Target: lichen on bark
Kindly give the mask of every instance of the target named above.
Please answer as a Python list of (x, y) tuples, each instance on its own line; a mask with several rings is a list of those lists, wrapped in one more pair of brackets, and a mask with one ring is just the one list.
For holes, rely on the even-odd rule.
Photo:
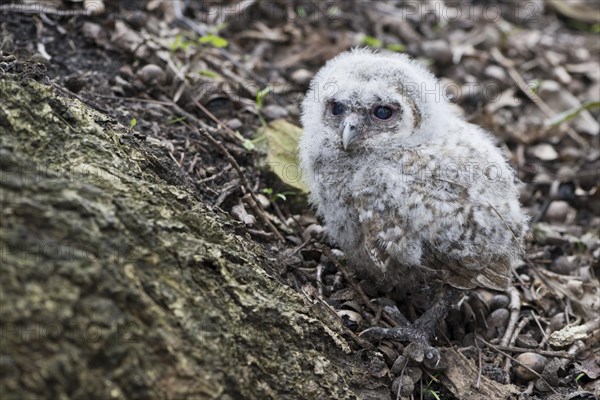
[(1, 257), (0, 272), (0, 390), (4, 398), (115, 398), (324, 399), (389, 398), (387, 382), (368, 371), (381, 363), (374, 354), (349, 350), (353, 345), (337, 320), (321, 304), (312, 305), (264, 270), (278, 264), (244, 234), (242, 227), (220, 211), (200, 201), (162, 149), (132, 135), (125, 128), (77, 100), (59, 96), (48, 86), (24, 77), (6, 74), (0, 76)]

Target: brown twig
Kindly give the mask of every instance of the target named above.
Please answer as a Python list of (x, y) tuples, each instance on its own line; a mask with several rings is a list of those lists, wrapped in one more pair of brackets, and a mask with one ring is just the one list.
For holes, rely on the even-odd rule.
[(278, 240), (283, 242), (285, 240), (266, 215), (258, 199), (251, 189), (248, 180), (235, 159), (223, 145), (223, 144), (216, 140), (206, 129), (198, 128), (199, 132), (205, 136), (213, 145), (215, 145), (231, 164), (238, 174), (241, 181), (242, 189), (250, 195), (249, 200), (250, 205), (268, 229), (268, 230), (272, 232)]
[(530, 352), (549, 357), (553, 357), (573, 359), (573, 356), (564, 351), (550, 351), (544, 350), (523, 348), (514, 346), (509, 346), (495, 345), (498, 349), (509, 352), (522, 353)]
[(232, 138), (239, 140), (235, 132), (221, 120), (217, 117), (211, 112), (195, 98), (191, 99), (197, 107), (201, 110), (211, 119), (219, 126), (223, 128), (231, 137)]

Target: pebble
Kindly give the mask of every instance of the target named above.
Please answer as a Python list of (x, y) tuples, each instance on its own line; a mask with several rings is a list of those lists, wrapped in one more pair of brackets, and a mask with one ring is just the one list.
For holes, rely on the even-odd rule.
[(302, 234), (302, 236), (305, 241), (310, 239), (311, 238), (315, 237), (319, 237), (323, 234), (324, 230), (323, 226), (322, 226), (318, 224), (311, 224), (306, 228)]
[(487, 340), (489, 340), (497, 337), (504, 332), (507, 323), (510, 315), (509, 311), (505, 308), (501, 308), (494, 311), (486, 318), (486, 322), (487, 328), (484, 335)]
[(568, 275), (578, 267), (577, 256), (558, 256), (552, 263), (549, 268), (553, 272), (565, 275)]
[(535, 157), (541, 160), (546, 161), (550, 161), (554, 160), (558, 158), (558, 154), (552, 145), (545, 143), (541, 143), (536, 145), (531, 148), (530, 153)]
[(148, 86), (153, 85), (163, 85), (166, 79), (166, 75), (162, 68), (154, 64), (148, 64), (137, 71), (138, 78)]
[(489, 307), (490, 306), (490, 310), (494, 310), (508, 307), (510, 302), (509, 297), (503, 294), (497, 294), (492, 297)]
[(287, 110), (285, 108), (278, 105), (269, 105), (262, 108), (261, 112), (264, 117), (270, 120), (273, 120), (282, 118), (286, 118), (289, 114)]
[(310, 71), (306, 69), (298, 69), (291, 74), (291, 80), (295, 83), (299, 85), (303, 85), (308, 84), (313, 77), (313, 73)]
[(538, 347), (538, 342), (532, 337), (528, 335), (519, 335), (516, 339), (516, 345), (520, 347), (533, 349)]
[(507, 80), (507, 75), (504, 69), (496, 65), (489, 65), (485, 68), (484, 72), (485, 76), (497, 80), (501, 82), (506, 82)]
[(565, 221), (570, 210), (573, 210), (571, 206), (566, 201), (554, 200), (550, 205), (546, 213), (546, 219), (550, 221), (557, 222), (563, 222)]
[(537, 378), (537, 375), (528, 369), (523, 366), (525, 366), (536, 372), (541, 375), (547, 362), (547, 358), (543, 356), (536, 353), (529, 353), (523, 353), (517, 356), (516, 359), (520, 364), (515, 365), (513, 371), (516, 377), (522, 380), (527, 381), (532, 380)]
[(240, 119), (236, 118), (232, 118), (234, 119), (230, 119), (227, 123), (227, 125), (230, 129), (235, 130), (240, 129), (243, 125), (243, 124)]
[(556, 314), (550, 319), (550, 328), (551, 332), (559, 331), (561, 329), (567, 325), (564, 312), (560, 312)]
[(440, 63), (445, 64), (452, 62), (452, 54), (451, 47), (446, 41), (442, 40), (434, 40), (432, 41), (427, 41), (422, 44), (422, 51), (426, 57), (434, 59)]

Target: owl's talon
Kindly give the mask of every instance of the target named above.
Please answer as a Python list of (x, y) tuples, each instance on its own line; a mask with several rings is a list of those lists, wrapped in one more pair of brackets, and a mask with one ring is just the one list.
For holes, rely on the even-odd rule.
[(419, 329), (413, 326), (403, 326), (394, 328), (371, 327), (360, 333), (360, 336), (371, 341), (380, 341), (384, 339), (399, 341), (411, 342), (405, 348), (404, 356), (408, 357), (414, 363), (420, 364), (430, 370), (439, 371), (446, 369), (447, 365), (444, 361), (438, 349), (430, 345), (424, 333)]
[(380, 327), (372, 327), (362, 331), (359, 335), (359, 336), (371, 341), (379, 341), (384, 339), (389, 338), (389, 329)]

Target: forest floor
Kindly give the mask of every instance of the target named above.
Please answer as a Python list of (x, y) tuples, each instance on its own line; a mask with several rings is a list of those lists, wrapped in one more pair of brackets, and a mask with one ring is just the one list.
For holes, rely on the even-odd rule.
[[(313, 75), (328, 59), (356, 45), (406, 53), (426, 63), (444, 85), (457, 111), (469, 121), (492, 131), (521, 179), (521, 201), (533, 220), (525, 260), (514, 272), (514, 290), (504, 295), (484, 290), (469, 291), (438, 329), (437, 347), (458, 349), (474, 362), (479, 374), (501, 384), (515, 384), (514, 398), (592, 398), (600, 392), (600, 237), (600, 39), (600, 5), (590, 1), (460, 2), (461, 8), (439, 2), (310, 1), (109, 1), (81, 2), (54, 0), (0, 6), (0, 72), (17, 72), (48, 80), (63, 94), (77, 98), (130, 128), (132, 135), (160, 144), (180, 167), (180, 174), (203, 200), (228, 212), (246, 226), (246, 233), (281, 260), (282, 270), (270, 272), (312, 300), (326, 302), (354, 333), (389, 321), (384, 307), (372, 301), (382, 293), (347, 270), (341, 253), (324, 237), (323, 228), (307, 203), (295, 169), (267, 168), (275, 161), (285, 161), (290, 149), (272, 137), (295, 138), (299, 124), (299, 104)], [(389, 366), (390, 390), (400, 398), (455, 398), (457, 389), (438, 379), (438, 371), (415, 365), (407, 383), (404, 374), (414, 363), (402, 343), (384, 341), (376, 344)], [(419, 300), (399, 307), (411, 316), (420, 314)], [(81, 7), (92, 7), (90, 15)]]

